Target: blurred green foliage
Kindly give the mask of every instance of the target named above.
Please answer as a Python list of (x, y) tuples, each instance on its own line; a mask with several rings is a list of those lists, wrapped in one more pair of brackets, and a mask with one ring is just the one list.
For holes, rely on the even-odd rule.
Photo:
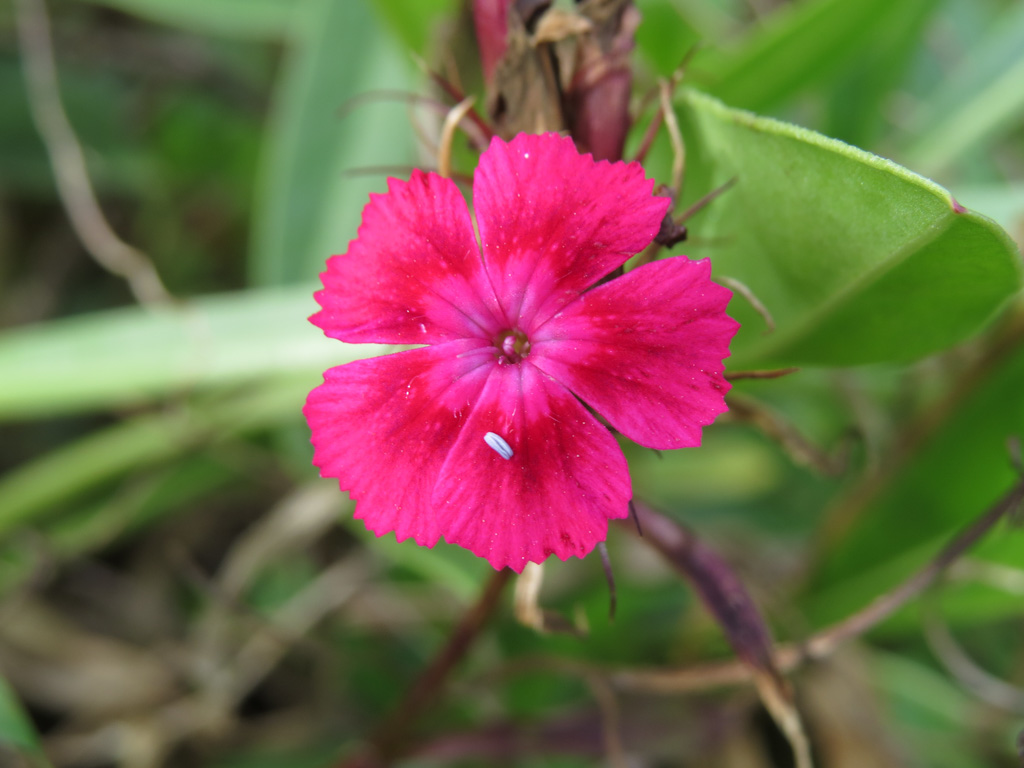
[[(472, 50), (465, 8), (453, 0), (65, 0), (51, 3), (63, 99), (113, 229), (147, 253), (179, 302), (167, 307), (136, 307), (124, 285), (91, 262), (65, 221), (21, 77), (12, 6), (0, 8), (0, 632), (0, 746), (42, 764), (40, 741), (55, 764), (156, 764), (259, 768), (323, 765), (353, 747), (393, 707), (488, 576), (487, 564), (446, 544), (429, 551), (369, 534), (310, 465), (300, 404), (326, 367), (385, 351), (326, 340), (308, 323), (316, 274), (355, 235), (367, 194), (418, 165), (430, 168), (442, 108), (410, 103), (408, 93), (434, 94), (420, 62), (446, 74)], [(1024, 343), (1020, 249), (1024, 230), (1024, 9), (1009, 0), (806, 1), (636, 0), (643, 15), (636, 55), (637, 94), (648, 92), (699, 44), (675, 101), (687, 147), (683, 208), (731, 178), (737, 183), (689, 221), (690, 242), (674, 250), (712, 258), (717, 275), (740, 279), (772, 311), (775, 332), (740, 295), (730, 309), (745, 324), (729, 367), (799, 364), (808, 368), (786, 378), (735, 386), (831, 457), (848, 452), (845, 470), (828, 476), (778, 437), (734, 420), (708, 430), (704, 447), (663, 457), (626, 445), (636, 492), (694, 527), (738, 566), (780, 638), (795, 640), (864, 606), (922, 565), (1015, 481), (1005, 439), (1024, 434)], [(536, 747), (600, 732), (592, 690), (569, 665), (687, 665), (729, 654), (720, 632), (683, 585), (647, 548), (614, 529), (608, 542), (618, 581), (618, 617), (607, 619), (607, 588), (595, 559), (548, 566), (543, 605), (589, 627), (586, 637), (536, 634), (503, 611), (421, 727), (428, 740), (500, 727), (524, 734), (504, 765), (593, 765), (598, 755)], [(876, 629), (859, 648), (870, 705), (860, 711), (911, 766), (1014, 766), (1012, 714), (981, 702), (945, 672), (922, 639), (921, 605), (913, 604)], [(999, 527), (944, 584), (938, 609), (982, 666), (1022, 685), (1024, 537)], [(624, 726), (630, 749), (673, 765), (727, 765), (721, 736), (767, 748), (746, 699), (703, 693), (686, 701), (629, 702)], [(219, 715), (174, 735), (161, 717), (204, 696)], [(650, 176), (667, 183), (673, 159), (664, 131), (644, 163)], [(167, 685), (90, 675), (138, 662)], [(100, 709), (92, 694), (98, 678), (124, 687), (123, 705)], [(637, 147), (655, 106), (639, 99), (629, 147)], [(85, 738), (124, 720), (122, 742)], [(812, 672), (796, 678), (797, 689), (823, 685)], [(806, 711), (824, 743), (832, 726)], [(64, 685), (41, 684), (41, 670), (62, 674)], [(460, 142), (457, 172), (473, 172)], [(228, 573), (249, 574), (232, 593)], [(409, 765), (453, 764), (435, 756)]]

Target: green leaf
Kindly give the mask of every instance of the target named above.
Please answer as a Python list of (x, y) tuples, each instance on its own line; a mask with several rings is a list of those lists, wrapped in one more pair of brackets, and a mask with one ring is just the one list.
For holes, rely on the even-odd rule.
[[(699, 195), (734, 178), (737, 183), (690, 223), (694, 239), (691, 255), (711, 255), (718, 274), (737, 279), (747, 286), (773, 315), (778, 330), (765, 336), (765, 324), (743, 299), (735, 297), (729, 309), (744, 326), (733, 345), (734, 365), (851, 365), (882, 361), (906, 361), (943, 349), (974, 332), (1022, 286), (1021, 259), (1012, 241), (993, 221), (958, 207), (948, 191), (896, 164), (808, 130), (726, 107), (714, 99), (689, 90), (681, 99), (681, 116), (686, 133), (688, 194)], [(701, 239), (711, 246), (698, 254)]]
[(43, 754), (37, 734), (21, 705), (16, 694), (4, 679), (0, 676), (0, 760), (4, 755), (5, 749), (9, 747), (24, 755), (29, 760), (28, 764), (40, 767), (50, 765)]
[(316, 309), (311, 286), (216, 295), (165, 308), (127, 308), (29, 326), (0, 335), (0, 368), (3, 372), (3, 385), (0, 389), (0, 419), (24, 418), (97, 408), (121, 408), (216, 385), (231, 385), (289, 375), (305, 375), (310, 389), (319, 382), (319, 373), (331, 366), (389, 352), (394, 348), (383, 345), (348, 345), (325, 337), (305, 319)]
[(278, 39), (288, 35), (293, 17), (304, 0), (93, 0), (104, 5), (156, 22), (175, 26), (191, 31), (231, 37), (263, 39)]
[[(694, 70), (702, 73), (702, 82), (708, 91), (731, 105), (761, 111), (772, 109), (796, 93), (832, 75), (846, 64), (856, 61), (900, 24), (906, 14), (925, 13), (937, 4), (936, 0), (904, 0), (898, 4), (887, 0), (820, 0), (813, 2), (792, 4), (775, 13), (758, 29), (730, 51), (711, 50), (695, 59)], [(706, 82), (703, 73), (709, 73)]]
[(1024, 183), (1007, 184), (1007, 183), (981, 185), (957, 186), (957, 199), (965, 206), (983, 211), (1007, 231), (1016, 241), (1019, 247), (1024, 247)]
[(269, 126), (268, 143), (253, 222), (250, 276), (258, 284), (281, 284), (313, 279), (330, 255), (342, 252), (355, 234), (370, 190), (382, 191), (385, 172), (361, 174), (357, 170), (384, 166), (401, 176), (412, 160), (412, 131), (405, 103), (361, 103), (342, 114), (356, 96), (413, 90), (409, 60), (384, 33), (365, 2), (337, 2), (333, 0), (312, 0), (302, 15), (299, 36), (289, 52)]

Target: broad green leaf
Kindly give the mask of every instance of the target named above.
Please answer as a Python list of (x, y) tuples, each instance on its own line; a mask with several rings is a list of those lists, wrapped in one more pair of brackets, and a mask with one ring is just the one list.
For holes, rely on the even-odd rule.
[(40, 767), (49, 765), (42, 751), (38, 736), (31, 722), (25, 713), (15, 692), (1, 676), (0, 678), (0, 761), (4, 758), (5, 751), (12, 750), (23, 755), (27, 761), (27, 765)]
[(1015, 240), (1020, 248), (1024, 249), (1024, 183), (1009, 184), (999, 183), (1000, 184), (960, 186), (956, 189), (958, 201), (968, 207), (983, 211), (1007, 231)]
[(411, 60), (386, 36), (365, 1), (312, 0), (301, 16), (298, 36), (289, 51), (271, 119), (253, 223), (250, 274), (254, 282), (265, 285), (297, 282), (314, 278), (331, 254), (344, 252), (349, 240), (354, 238), (369, 191), (383, 189), (385, 172), (360, 173), (360, 168), (385, 167), (400, 176), (410, 164), (413, 132), (405, 105), (400, 101), (387, 104), (365, 102), (352, 107), (353, 97), (412, 91)]
[(696, 245), (701, 240), (711, 244), (705, 251), (691, 246), (691, 255), (711, 255), (718, 274), (736, 279), (749, 287), (773, 316), (778, 329), (766, 336), (764, 323), (741, 297), (734, 298), (730, 310), (744, 326), (733, 345), (734, 364), (851, 365), (882, 361), (907, 361), (947, 347), (974, 332), (1022, 286), (1021, 258), (1011, 239), (991, 220), (960, 208), (946, 190), (896, 164), (808, 130), (727, 107), (711, 98), (690, 90), (681, 98), (681, 115), (686, 136), (689, 196), (701, 194), (734, 178), (736, 183), (690, 224)]
[(0, 370), (4, 370), (0, 391), (0, 419), (26, 418), (86, 409), (121, 408), (214, 385), (230, 385), (294, 374), (306, 375), (310, 388), (320, 382), (318, 373), (333, 365), (388, 352), (393, 348), (374, 344), (350, 346), (325, 337), (305, 320), (316, 308), (311, 287), (242, 292), (206, 297), (168, 308), (127, 308), (12, 330), (0, 336)]
[(897, 4), (887, 0), (817, 0), (788, 5), (770, 16), (765, 24), (729, 50), (709, 50), (694, 60), (695, 82), (730, 105), (760, 111), (770, 110), (800, 91), (834, 74), (845, 65), (857, 61), (908, 14), (925, 13), (937, 4), (937, 0), (905, 0)]
[(906, 161), (928, 173), (939, 172), (958, 159), (968, 150), (1000, 131), (1007, 131), (1019, 125), (1024, 106), (1024, 5), (1010, 5), (988, 39), (981, 42), (925, 102), (908, 129)]
[(156, 22), (176, 26), (191, 31), (233, 37), (264, 39), (279, 39), (288, 36), (293, 17), (305, 0), (90, 0)]

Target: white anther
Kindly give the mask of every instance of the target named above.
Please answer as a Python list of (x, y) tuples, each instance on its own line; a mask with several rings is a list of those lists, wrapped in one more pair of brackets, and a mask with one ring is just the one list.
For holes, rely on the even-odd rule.
[(497, 434), (492, 432), (487, 432), (484, 436), (484, 442), (504, 459), (509, 460), (513, 457), (514, 453), (511, 447), (506, 440)]

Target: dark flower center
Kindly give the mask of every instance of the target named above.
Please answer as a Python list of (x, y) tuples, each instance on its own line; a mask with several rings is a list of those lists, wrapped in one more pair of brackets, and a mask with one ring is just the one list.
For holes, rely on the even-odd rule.
[(496, 335), (495, 344), (499, 351), (498, 357), (499, 363), (517, 363), (529, 355), (530, 345), (529, 340), (525, 334), (518, 330), (506, 330)]

